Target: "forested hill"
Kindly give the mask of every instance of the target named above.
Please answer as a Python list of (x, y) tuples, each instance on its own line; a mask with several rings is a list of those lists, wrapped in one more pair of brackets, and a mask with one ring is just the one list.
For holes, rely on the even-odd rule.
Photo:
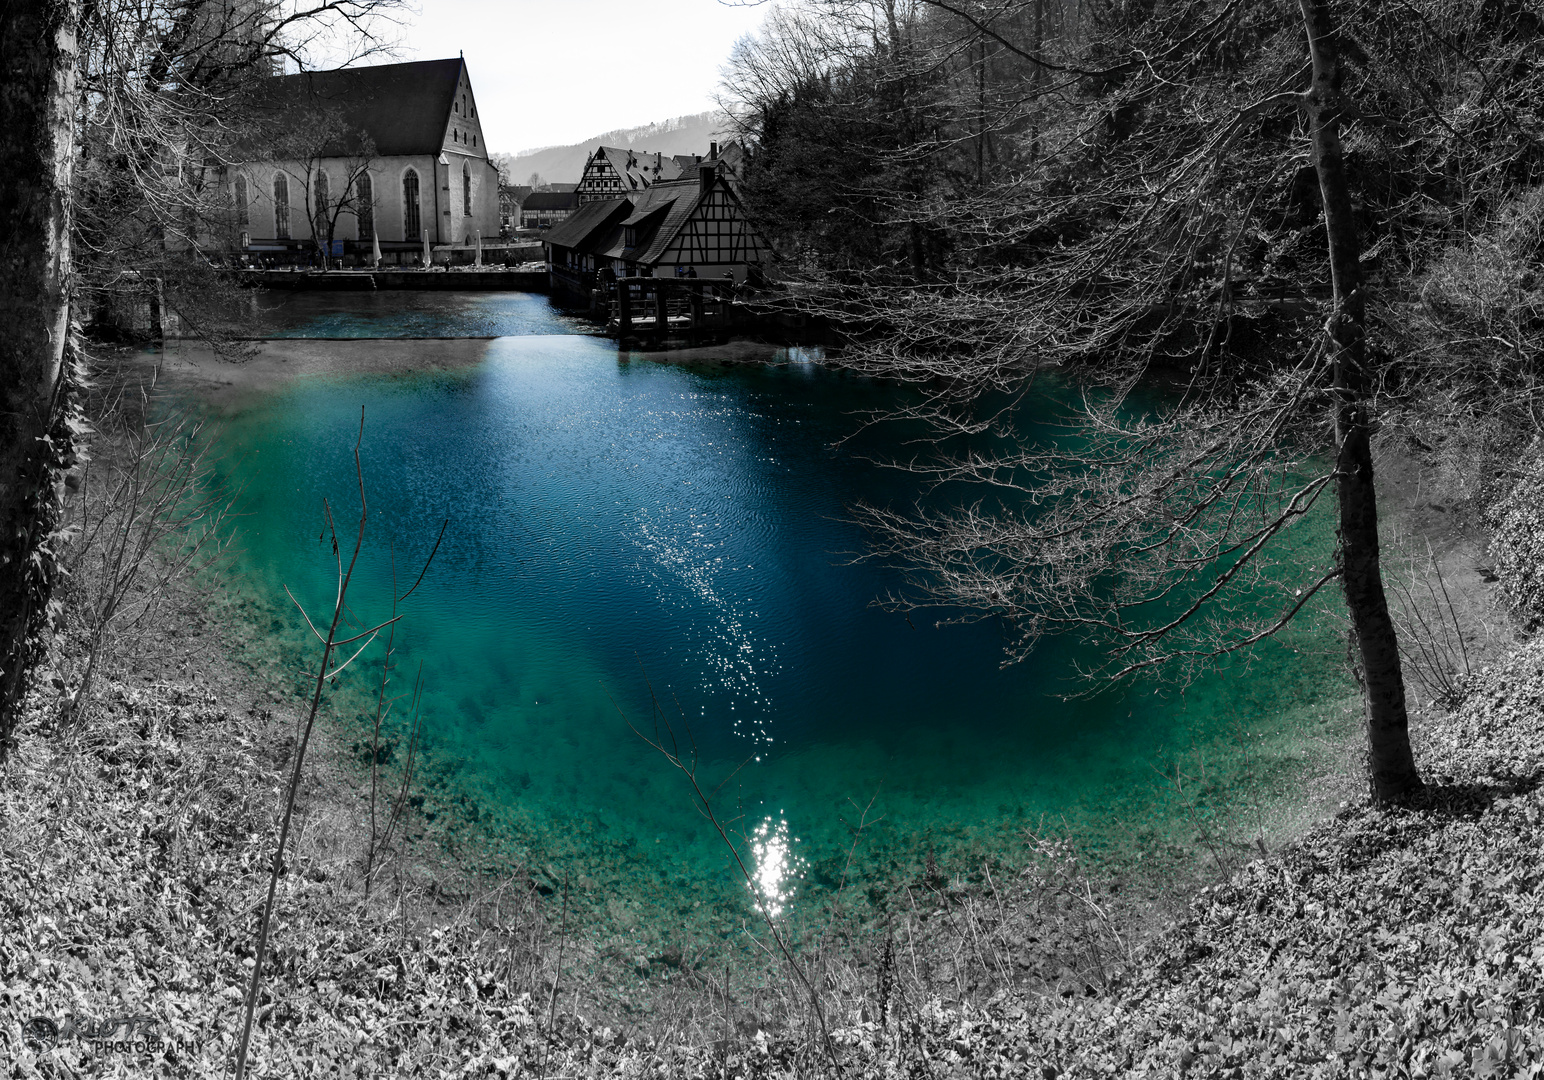
[[(526, 183), (534, 172), (548, 182), (577, 182), (587, 157), (597, 145), (636, 147), (669, 155), (691, 153), (705, 154), (711, 141), (724, 138), (729, 129), (729, 118), (717, 109), (678, 117), (636, 127), (610, 130), (572, 144), (525, 150), (509, 157), (508, 175), (513, 183)], [(505, 155), (494, 155), (502, 161)]]

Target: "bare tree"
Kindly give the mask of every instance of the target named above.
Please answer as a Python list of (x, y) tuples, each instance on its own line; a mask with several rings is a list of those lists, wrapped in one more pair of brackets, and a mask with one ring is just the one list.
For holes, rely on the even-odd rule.
[[(1349, 38), (1334, 25), (1328, 0), (1303, 0), (1296, 12), (1277, 5), (1045, 5), (1036, 0), (918, 0), (936, 16), (913, 18), (914, 45), (897, 51), (876, 2), (842, 27), (782, 14), (737, 57), (729, 82), (766, 187), (777, 186), (779, 167), (809, 176), (797, 148), (828, 137), (875, 95), (869, 78), (935, 70), (923, 138), (870, 109), (892, 156), (923, 155), (938, 163), (926, 188), (871, 187), (864, 206), (848, 190), (813, 188), (793, 225), (763, 201), (768, 230), (808, 246), (789, 291), (791, 305), (848, 329), (838, 362), (913, 385), (920, 394), (900, 418), (928, 423), (934, 439), (904, 464), (940, 493), (920, 510), (862, 507), (879, 555), (911, 569), (911, 586), (886, 603), (945, 608), (953, 619), (999, 618), (1018, 630), (1008, 659), (1020, 658), (1048, 632), (1075, 631), (1106, 644), (1108, 662), (1091, 674), (1114, 677), (1162, 668), (1189, 670), (1280, 631), (1337, 582), (1352, 620), (1356, 666), (1366, 692), (1371, 791), (1378, 801), (1402, 800), (1421, 785), (1410, 751), (1399, 647), (1383, 593), (1371, 448), (1379, 406), (1413, 369), (1386, 350), (1393, 337), (1374, 295), (1427, 256), (1434, 236), (1462, 236), (1459, 216), (1434, 233), (1428, 193), (1443, 184), (1466, 216), (1531, 182), (1525, 147), (1541, 145), (1523, 110), (1532, 70), (1511, 57), (1506, 18), (1446, 11), (1438, 0), (1347, 7)], [(1493, 40), (1500, 58), (1478, 74), (1496, 121), (1512, 131), (1488, 144), (1450, 120), (1451, 96), (1416, 72), (1441, 71), (1458, 95), (1476, 47), (1464, 40)], [(1281, 544), (1332, 504), (1337, 541), (1332, 559), (1279, 561)], [(873, 248), (831, 247), (830, 220), (886, 234)], [(1040, 389), (1054, 382), (1075, 426), (1048, 431)], [(898, 274), (912, 225), (945, 244)], [(1473, 174), (1440, 174), (1429, 164), (1473, 152)], [(1340, 129), (1357, 124), (1355, 151), (1341, 147)], [(836, 20), (843, 4), (803, 5)], [(1339, 60), (1345, 39), (1357, 60), (1350, 70)]]
[(6, 167), (0, 175), (0, 251), (0, 406), (0, 763), (6, 759), (19, 716), (26, 671), (40, 644), (38, 636), (48, 617), (59, 558), (63, 471), (71, 461), (78, 411), (72, 403), (77, 347), (71, 328), (70, 187), (77, 88), (75, 70), (77, 8), (70, 2), (19, 0), (0, 9), (0, 65), (6, 73), (6, 92), (0, 95), (0, 142)]
[[(0, 10), (0, 59), (7, 74), (0, 115), (7, 167), (0, 179), (0, 243), (7, 254), (0, 269), (0, 395), (0, 716), (0, 757), (12, 744), (28, 663), (37, 653), (57, 571), (63, 472), (77, 460), (79, 423), (72, 382), (79, 354), (71, 330), (95, 300), (148, 278), (170, 286), (185, 316), (198, 311), (197, 298), (214, 292), (219, 278), (199, 247), (225, 209), (218, 173), (241, 136), (242, 100), (253, 81), (307, 57), (314, 47), (342, 43), (361, 54), (380, 48), (395, 0), (328, 0), (292, 5), (232, 0), (63, 0), (17, 0)], [(219, 336), (195, 316), (192, 329)]]
[(1312, 83), (1306, 99), (1315, 166), (1321, 190), (1333, 286), (1333, 305), (1326, 331), (1325, 349), (1331, 361), (1335, 424), (1337, 494), (1339, 506), (1340, 572), (1360, 656), (1366, 699), (1370, 779), (1375, 799), (1383, 802), (1402, 798), (1421, 785), (1409, 743), (1406, 698), (1399, 648), (1382, 581), (1371, 442), (1375, 377), (1367, 354), (1366, 306), (1359, 240), (1340, 135), (1346, 104), (1342, 91), (1341, 50), (1327, 0), (1300, 0), (1312, 64)]
[(273, 138), (265, 141), (287, 175), (299, 186), (312, 239), (324, 270), (328, 265), (340, 220), (346, 215), (373, 226), (375, 196), (370, 172), (375, 163), (374, 144), (365, 133), (348, 131), (336, 110), (317, 108), (286, 111)]
[(156, 324), (162, 302), (176, 308), (186, 331), (226, 343), (225, 325), (238, 309), (234, 289), (204, 252), (211, 246), (228, 246), (233, 207), (227, 167), (249, 153), (253, 140), (271, 136), (263, 127), (262, 99), (268, 79), (288, 65), (304, 64), (314, 48), (342, 49), (354, 59), (382, 49), (396, 0), (334, 0), (290, 6), (259, 0), (98, 0), (85, 7), (80, 23), (79, 67), (84, 89), (78, 119), (81, 154), (74, 193), (80, 254), (79, 281), (88, 298), (101, 301), (128, 287), (145, 288)]

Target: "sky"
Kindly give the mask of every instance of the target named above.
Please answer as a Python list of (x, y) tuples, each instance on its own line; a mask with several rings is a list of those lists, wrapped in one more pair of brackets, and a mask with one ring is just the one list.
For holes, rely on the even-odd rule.
[(574, 143), (613, 129), (631, 127), (714, 108), (722, 68), (736, 40), (757, 28), (769, 12), (769, 4), (715, 0), (416, 0), (417, 13), (403, 15), (397, 60), (430, 60), (465, 55), (487, 144), (491, 152), (509, 152)]

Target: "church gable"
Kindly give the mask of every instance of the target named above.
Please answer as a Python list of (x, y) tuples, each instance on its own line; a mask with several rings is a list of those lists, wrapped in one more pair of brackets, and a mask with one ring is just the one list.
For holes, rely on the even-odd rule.
[(442, 148), (475, 157), (486, 158), (487, 152), (474, 95), (471, 88), (468, 74), (463, 63), (452, 98), (442, 142)]

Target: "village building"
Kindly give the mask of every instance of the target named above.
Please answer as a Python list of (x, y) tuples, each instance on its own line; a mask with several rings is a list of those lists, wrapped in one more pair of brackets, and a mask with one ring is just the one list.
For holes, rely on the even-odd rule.
[(561, 191), (537, 191), (528, 196), (522, 204), (520, 222), (521, 228), (540, 228), (553, 226), (569, 217), (580, 205), (580, 197), (574, 190)]
[(273, 258), (307, 258), (323, 240), (331, 255), (370, 258), (377, 243), (386, 262), (414, 263), (431, 247), (470, 245), (499, 235), (500, 204), (497, 168), (490, 162), (466, 63), (458, 58), (278, 76), (267, 81), (258, 94), (263, 143), (251, 146), (249, 159), (230, 166), (226, 178), (233, 214), (233, 245), (240, 251)]
[[(716, 165), (719, 175), (729, 182), (738, 195), (748, 156), (742, 144), (736, 141), (728, 142), (721, 147), (715, 140), (711, 145), (706, 160)], [(704, 160), (703, 155), (684, 154), (673, 156), (672, 160), (681, 176), (691, 176)]]
[(683, 174), (678, 159), (642, 150), (599, 146), (587, 159), (578, 187), (580, 203), (615, 199), (631, 195), (646, 189), (654, 183), (676, 179)]
[(608, 278), (639, 276), (731, 277), (739, 283), (764, 275), (771, 258), (770, 246), (746, 219), (741, 201), (713, 162), (703, 161), (688, 178), (656, 182), (628, 197), (588, 202), (544, 238), (552, 290), (583, 299)]
[(508, 236), (510, 232), (521, 227), (522, 208), (526, 200), (535, 190), (529, 185), (507, 185), (501, 183), (499, 189), (499, 220), (501, 236)]

